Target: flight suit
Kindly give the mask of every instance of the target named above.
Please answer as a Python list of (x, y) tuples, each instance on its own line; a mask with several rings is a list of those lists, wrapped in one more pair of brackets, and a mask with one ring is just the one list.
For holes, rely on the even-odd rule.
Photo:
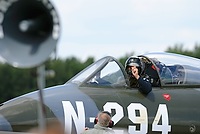
[(147, 94), (152, 91), (152, 87), (150, 81), (149, 81), (147, 76), (140, 76), (138, 80), (135, 78), (131, 76), (130, 77), (129, 79), (130, 83), (130, 87), (133, 88), (138, 88), (139, 91), (144, 94)]

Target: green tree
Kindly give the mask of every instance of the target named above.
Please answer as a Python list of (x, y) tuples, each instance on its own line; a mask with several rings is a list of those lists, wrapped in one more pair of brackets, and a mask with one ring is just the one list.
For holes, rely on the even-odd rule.
[(1, 102), (7, 100), (12, 99), (12, 98), (20, 95), (23, 94), (27, 93), (34, 90), (35, 89), (35, 85), (36, 81), (32, 78), (30, 71), (31, 73), (31, 69), (20, 69), (9, 66), (11, 65), (5, 64), (0, 64), (0, 78), (1, 82), (0, 91), (1, 96), (0, 99)]
[(172, 47), (168, 47), (166, 51), (167, 52), (175, 53), (185, 55), (194, 57), (199, 58), (200, 58), (200, 44), (196, 43), (193, 50), (184, 50), (183, 47), (185, 45), (181, 44), (176, 44)]

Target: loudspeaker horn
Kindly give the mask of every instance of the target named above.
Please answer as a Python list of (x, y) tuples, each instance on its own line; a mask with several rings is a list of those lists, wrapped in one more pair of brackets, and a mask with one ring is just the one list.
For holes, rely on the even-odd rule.
[(9, 64), (15, 67), (24, 68), (34, 67), (39, 65), (45, 61), (56, 48), (56, 45), (60, 35), (60, 26), (58, 14), (52, 4), (49, 0), (0, 0), (0, 54), (3, 59)]

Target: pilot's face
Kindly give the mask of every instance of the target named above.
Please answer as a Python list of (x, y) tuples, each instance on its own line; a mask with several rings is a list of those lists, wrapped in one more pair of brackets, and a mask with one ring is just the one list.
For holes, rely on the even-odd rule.
[(130, 66), (130, 70), (131, 70), (133, 76), (137, 78), (138, 76), (138, 68), (135, 66)]
[(135, 66), (130, 66), (130, 68), (129, 66), (130, 70), (135, 71), (133, 70), (137, 70), (139, 69)]
[(131, 69), (135, 69), (137, 67), (135, 66), (130, 66)]

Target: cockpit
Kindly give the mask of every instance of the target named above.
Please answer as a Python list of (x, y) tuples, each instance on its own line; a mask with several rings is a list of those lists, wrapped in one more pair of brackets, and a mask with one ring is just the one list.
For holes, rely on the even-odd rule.
[[(144, 73), (148, 75), (151, 83), (153, 87), (159, 87), (172, 86), (177, 85), (175, 86), (186, 85), (199, 85), (200, 87), (200, 61), (199, 59), (172, 53), (165, 53), (161, 52), (163, 53), (149, 53), (142, 55), (137, 56), (141, 58), (142, 62), (144, 65)], [(97, 61), (85, 69), (68, 81), (69, 82), (75, 83), (82, 86), (94, 86), (103, 87), (107, 86), (112, 87), (123, 87), (128, 86), (129, 83), (127, 75), (124, 69), (124, 66), (120, 63), (114, 58), (110, 56), (107, 56)]]
[[(174, 85), (200, 85), (200, 80), (199, 82), (200, 76), (200, 61), (199, 59), (187, 56), (179, 55), (180, 54), (164, 53), (149, 53), (140, 57), (147, 58), (149, 61), (150, 59), (151, 67), (152, 69), (147, 69), (146, 72), (148, 74), (152, 77), (156, 79), (158, 78), (161, 86)], [(151, 74), (151, 72), (153, 68), (153, 70), (156, 70), (158, 75), (156, 77)]]

